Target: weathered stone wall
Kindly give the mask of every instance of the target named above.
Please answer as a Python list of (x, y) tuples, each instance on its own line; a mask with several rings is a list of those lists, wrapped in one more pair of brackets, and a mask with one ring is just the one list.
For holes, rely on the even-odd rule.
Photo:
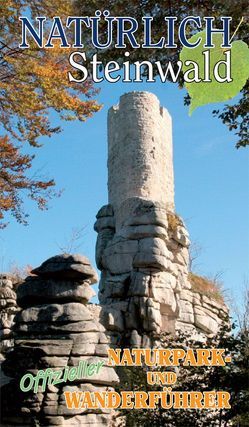
[(135, 197), (159, 202), (166, 207), (172, 210), (174, 209), (174, 183), (172, 153), (172, 129), (171, 118), (167, 110), (160, 106), (158, 98), (153, 94), (146, 92), (131, 92), (121, 96), (119, 104), (110, 109), (108, 115), (108, 186), (109, 202), (115, 210), (116, 227), (118, 227), (123, 217), (128, 215), (129, 207), (128, 200)]
[[(14, 348), (6, 354), (6, 359), (2, 364), (4, 373), (13, 379), (9, 383), (4, 385), (1, 390), (2, 406), (2, 426), (83, 426), (87, 427), (111, 425), (113, 413), (105, 409), (93, 410), (85, 408), (67, 409), (64, 397), (64, 391), (99, 391), (112, 390), (119, 380), (113, 368), (107, 365), (107, 350), (109, 346), (109, 337), (88, 304), (89, 299), (95, 294), (90, 285), (97, 281), (97, 276), (86, 257), (75, 255), (61, 255), (49, 259), (31, 273), (35, 274), (29, 277), (17, 288), (17, 300), (22, 310), (15, 316), (14, 339)], [(20, 378), (27, 373), (37, 374), (38, 370), (49, 368), (56, 370), (68, 367), (78, 368), (80, 362), (91, 363), (104, 362), (103, 368), (89, 377), (83, 372), (71, 381), (62, 382), (56, 385), (49, 385), (42, 391), (42, 379), (39, 384), (38, 394), (32, 391), (25, 393), (20, 391)]]

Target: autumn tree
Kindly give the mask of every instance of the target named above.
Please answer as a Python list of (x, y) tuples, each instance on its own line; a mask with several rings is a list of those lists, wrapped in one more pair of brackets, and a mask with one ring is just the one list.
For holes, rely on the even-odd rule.
[[(82, 0), (76, 0), (75, 7), (78, 14), (84, 16), (94, 16), (95, 10), (109, 10), (112, 16), (130, 16), (136, 18), (139, 24), (139, 27), (136, 33), (136, 38), (140, 44), (143, 40), (143, 33), (142, 16), (151, 16), (154, 18), (151, 31), (154, 44), (158, 42), (162, 36), (166, 36), (167, 30), (164, 24), (164, 17), (169, 16), (176, 16), (179, 22), (187, 16), (212, 16), (217, 18), (215, 24), (218, 29), (222, 24), (220, 20), (220, 16), (231, 16), (231, 35), (237, 29), (235, 37), (248, 43), (249, 36), (248, 13), (248, 0), (240, 0), (236, 1), (232, 0), (169, 0), (156, 2), (152, 0), (130, 0), (128, 3), (121, 0), (95, 0), (87, 2)], [(175, 24), (175, 40), (177, 47), (173, 49), (158, 49), (154, 48), (146, 49), (132, 49), (127, 43), (127, 47), (123, 49), (116, 49), (114, 41), (111, 47), (98, 51), (98, 57), (104, 64), (111, 60), (115, 60), (121, 63), (128, 60), (124, 55), (125, 50), (130, 52), (129, 58), (130, 62), (148, 60), (154, 63), (157, 61), (166, 62), (171, 61), (176, 71), (178, 69), (177, 64), (182, 46), (180, 45), (178, 37), (178, 31), (179, 25)], [(248, 134), (249, 124), (249, 79), (246, 85), (241, 91), (240, 98), (235, 100), (233, 105), (227, 105), (213, 111), (213, 115), (219, 118), (230, 130), (235, 132), (237, 139), (236, 148), (243, 147), (249, 144), (249, 138)], [(106, 24), (102, 19), (99, 34), (102, 42), (106, 42)], [(189, 24), (186, 29), (188, 38), (197, 31), (196, 26)], [(179, 86), (183, 87), (183, 75), (179, 79)], [(185, 98), (185, 104), (189, 105), (190, 99), (187, 95)], [(113, 29), (114, 33), (113, 40), (115, 41), (116, 33), (116, 25)], [(243, 21), (237, 30), (241, 17), (244, 17)], [(156, 66), (153, 72), (158, 73)], [(144, 69), (145, 75), (148, 70)]]
[[(22, 203), (21, 192), (23, 191), (27, 192), (30, 198), (37, 202), (40, 209), (44, 209), (46, 205), (47, 199), (54, 195), (52, 188), (54, 185), (54, 180), (41, 180), (34, 178), (27, 178), (26, 173), (31, 167), (33, 156), (26, 155), (22, 155), (17, 147), (14, 146), (9, 140), (7, 136), (0, 137), (0, 163), (1, 167), (0, 172), (0, 204), (1, 208), (0, 213), (0, 221), (3, 220), (5, 212), (10, 211), (16, 218), (20, 222), (26, 223), (26, 216), (22, 209)], [(0, 224), (0, 228), (5, 225), (1, 222)], [(46, 192), (46, 196), (44, 196), (44, 191)]]
[(37, 16), (45, 16), (49, 19), (54, 16), (67, 17), (70, 13), (73, 2), (61, 0), (48, 0), (44, 2), (39, 0), (28, 1), (22, 0), (6, 0), (0, 4), (0, 118), (2, 135), (0, 141), (0, 220), (4, 218), (7, 212), (13, 214), (18, 221), (26, 223), (27, 216), (22, 209), (23, 203), (23, 194), (27, 194), (30, 198), (37, 202), (39, 207), (45, 209), (47, 200), (55, 193), (51, 190), (55, 184), (53, 179), (45, 180), (40, 177), (30, 177), (34, 153), (22, 155), (22, 148), (24, 143), (28, 143), (33, 151), (40, 146), (39, 136), (50, 136), (60, 131), (60, 127), (52, 125), (49, 114), (54, 110), (62, 120), (79, 120), (83, 121), (101, 108), (93, 98), (95, 91), (90, 80), (80, 85), (75, 85), (69, 82), (67, 77), (69, 49), (60, 49), (58, 45), (51, 49), (39, 49), (32, 40), (28, 49), (20, 49), (21, 27), (19, 16), (29, 16), (33, 19)]

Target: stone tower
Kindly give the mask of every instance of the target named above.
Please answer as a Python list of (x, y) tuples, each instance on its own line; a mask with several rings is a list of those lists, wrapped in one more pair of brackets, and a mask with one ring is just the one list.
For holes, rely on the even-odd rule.
[(108, 192), (109, 202), (114, 208), (116, 215), (116, 223), (119, 224), (122, 220), (122, 213), (119, 219), (119, 212), (122, 205), (126, 217), (130, 199), (137, 197), (158, 202), (167, 209), (174, 210), (174, 184), (172, 150), (172, 120), (167, 110), (160, 106), (159, 100), (154, 94), (146, 92), (132, 92), (121, 96), (119, 105), (110, 108), (108, 115)]
[(174, 213), (174, 184), (172, 150), (172, 127), (171, 118), (167, 110), (160, 106), (159, 101), (155, 95), (147, 92), (132, 92), (121, 96), (119, 105), (111, 108), (108, 115), (108, 192), (109, 204), (101, 208), (96, 217), (95, 229), (98, 233), (96, 248), (96, 263), (101, 272), (99, 291), (99, 298), (102, 309), (102, 320), (108, 330), (112, 331), (113, 341), (116, 345), (147, 346), (154, 345), (154, 337), (160, 335), (161, 331), (173, 332), (178, 329), (208, 334), (216, 331), (221, 319), (225, 314), (226, 309), (224, 305), (193, 288), (189, 271), (189, 236), (182, 219)]

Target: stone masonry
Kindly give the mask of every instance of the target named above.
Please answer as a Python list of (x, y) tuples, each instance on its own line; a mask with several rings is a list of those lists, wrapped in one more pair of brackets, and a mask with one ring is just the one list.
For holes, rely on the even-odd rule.
[(133, 92), (121, 96), (119, 105), (110, 108), (108, 115), (108, 192), (109, 202), (115, 210), (115, 224), (117, 229), (121, 223), (124, 217), (128, 218), (130, 206), (129, 201), (135, 197), (159, 202), (170, 210), (174, 210), (174, 184), (172, 150), (172, 127), (171, 118), (167, 110), (160, 106), (157, 96), (146, 92)]
[(226, 316), (227, 310), (226, 305), (193, 290), (189, 278), (189, 235), (181, 218), (174, 213), (174, 185), (172, 151), (172, 139), (171, 118), (167, 110), (161, 107), (156, 96), (147, 92), (132, 92), (121, 96), (119, 105), (111, 108), (108, 117), (108, 188), (109, 204), (101, 208), (97, 215), (95, 229), (98, 234), (96, 246), (96, 263), (101, 272), (101, 278), (99, 288), (99, 298), (102, 309), (102, 319), (107, 329), (112, 331), (113, 342), (119, 345), (128, 345), (142, 347), (153, 345), (153, 335), (163, 332), (173, 332), (177, 330), (189, 330), (195, 335), (215, 333), (222, 319)]

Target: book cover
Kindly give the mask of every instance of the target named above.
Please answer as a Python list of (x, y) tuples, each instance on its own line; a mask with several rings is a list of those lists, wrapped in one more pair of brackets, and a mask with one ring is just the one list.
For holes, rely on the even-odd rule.
[(248, 5), (246, 1), (133, 1), (125, 3), (120, 1), (0, 0), (0, 261), (0, 299), (1, 427), (39, 426), (130, 427), (150, 426), (189, 427), (249, 427), (248, 398), (248, 342), (249, 320), (248, 261), (249, 252), (248, 97), (249, 56), (248, 43)]

